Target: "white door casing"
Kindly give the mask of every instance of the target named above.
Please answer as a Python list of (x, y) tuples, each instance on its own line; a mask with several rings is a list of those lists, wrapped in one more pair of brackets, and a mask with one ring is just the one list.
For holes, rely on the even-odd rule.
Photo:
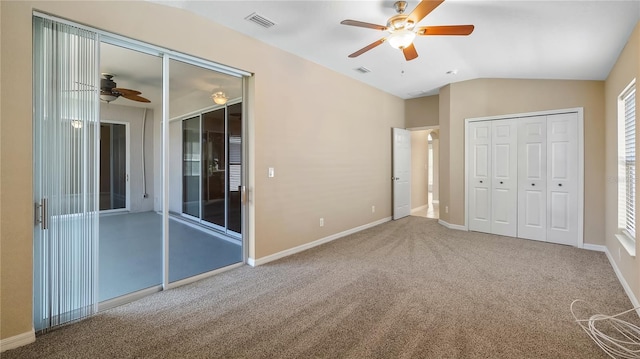
[(518, 224), (517, 237), (545, 241), (546, 237), (547, 187), (547, 143), (546, 116), (537, 116), (518, 120)]
[(392, 145), (393, 153), (393, 219), (396, 220), (410, 215), (411, 210), (410, 206), (411, 194), (410, 182), (411, 176), (411, 138), (410, 131), (404, 129), (392, 128), (393, 141)]
[(547, 241), (555, 243), (578, 246), (578, 190), (577, 186), (578, 168), (577, 113), (572, 113), (547, 116), (547, 139), (548, 145), (547, 180)]
[(492, 128), (491, 149), (492, 149), (491, 170), (492, 177), (491, 182), (491, 233), (515, 237), (517, 234), (517, 197), (518, 175), (517, 168), (518, 164), (517, 159), (517, 122), (510, 120), (496, 120), (491, 123)]
[(469, 229), (475, 231), (491, 233), (491, 174), (491, 137), (492, 127), (490, 121), (471, 122), (468, 128), (469, 154), (470, 160), (469, 187)]

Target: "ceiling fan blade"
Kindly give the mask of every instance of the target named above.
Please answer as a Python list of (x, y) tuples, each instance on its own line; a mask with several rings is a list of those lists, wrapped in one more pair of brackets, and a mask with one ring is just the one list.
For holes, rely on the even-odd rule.
[(134, 90), (122, 88), (113, 88), (112, 90), (113, 92), (117, 92), (123, 95), (123, 96), (130, 95), (140, 95), (141, 93), (141, 92)]
[(122, 94), (122, 98), (123, 97), (130, 100), (139, 102), (150, 103), (150, 100), (147, 99), (136, 94)]
[(409, 61), (414, 59), (418, 57), (418, 54), (413, 43), (412, 43), (407, 47), (406, 47), (402, 50), (405, 57), (406, 61)]
[(425, 36), (438, 35), (445, 35), (464, 36), (468, 35), (472, 33), (474, 29), (474, 25), (450, 25), (448, 26), (426, 26), (417, 28), (416, 31), (417, 35)]
[(353, 53), (348, 56), (350, 58), (354, 58), (378, 46), (386, 41), (386, 38), (381, 38), (383, 39), (380, 39)]
[(426, 16), (431, 12), (445, 0), (422, 0), (417, 6), (408, 16), (407, 20), (412, 21), (415, 25), (422, 20)]
[(386, 26), (369, 23), (359, 21), (355, 20), (345, 20), (341, 21), (341, 24), (345, 25), (361, 27), (384, 31), (388, 29), (388, 27)]

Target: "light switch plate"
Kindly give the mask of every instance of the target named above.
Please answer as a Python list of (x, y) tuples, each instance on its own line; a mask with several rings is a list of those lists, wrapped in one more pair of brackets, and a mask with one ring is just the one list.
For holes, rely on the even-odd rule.
[(268, 176), (269, 178), (273, 178), (275, 176), (275, 172), (273, 167), (269, 167), (268, 170)]

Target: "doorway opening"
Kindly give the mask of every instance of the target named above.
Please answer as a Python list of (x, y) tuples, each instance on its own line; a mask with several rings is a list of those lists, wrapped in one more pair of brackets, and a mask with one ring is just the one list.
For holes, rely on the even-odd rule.
[(435, 219), (439, 219), (439, 187), (438, 183), (439, 175), (439, 130), (436, 126), (432, 128), (426, 128), (411, 129), (411, 165), (412, 169), (411, 174), (411, 215)]

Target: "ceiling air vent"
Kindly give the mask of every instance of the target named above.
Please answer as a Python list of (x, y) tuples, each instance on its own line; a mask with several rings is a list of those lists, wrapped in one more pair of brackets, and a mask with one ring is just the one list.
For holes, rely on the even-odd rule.
[(276, 23), (262, 16), (255, 12), (245, 17), (245, 19), (258, 25), (265, 28), (269, 28), (275, 25), (276, 25)]
[(371, 72), (371, 70), (367, 68), (362, 66), (362, 67), (357, 68), (354, 70), (363, 74), (365, 74)]

